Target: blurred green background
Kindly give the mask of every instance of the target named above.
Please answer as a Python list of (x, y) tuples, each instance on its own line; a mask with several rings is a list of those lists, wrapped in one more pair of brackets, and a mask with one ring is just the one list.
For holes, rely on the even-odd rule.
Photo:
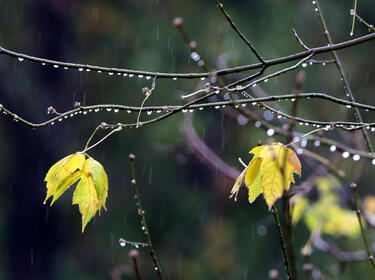
[[(119, 247), (119, 238), (135, 241), (144, 241), (131, 188), (128, 155), (135, 153), (138, 186), (157, 255), (168, 279), (268, 279), (269, 270), (278, 269), (281, 279), (285, 279), (284, 266), (273, 220), (262, 197), (249, 206), (245, 189), (241, 190), (238, 203), (228, 199), (233, 181), (203, 161), (187, 146), (182, 113), (162, 122), (136, 129), (126, 129), (114, 135), (89, 153), (103, 164), (109, 177), (108, 211), (94, 218), (82, 235), (79, 208), (71, 205), (73, 188), (65, 193), (52, 208), (42, 204), (45, 196), (44, 176), (51, 165), (65, 156), (82, 149), (95, 127), (103, 121), (110, 123), (135, 121), (136, 114), (104, 112), (80, 115), (41, 129), (30, 129), (1, 114), (0, 123), (0, 279), (135, 279), (129, 255), (130, 247)], [(233, 32), (212, 0), (75, 1), (71, 0), (0, 0), (0, 45), (5, 48), (36, 56), (70, 62), (153, 71), (178, 72), (200, 72), (181, 36), (172, 23), (175, 17), (183, 17), (185, 31), (197, 44), (201, 55), (212, 68), (229, 67), (257, 62), (254, 56)], [(18, 60), (2, 55), (0, 59), (0, 103), (19, 115), (33, 122), (48, 120), (47, 108), (52, 105), (59, 113), (71, 109), (76, 101), (84, 105), (109, 104), (140, 105), (143, 99), (140, 89), (151, 84), (150, 80), (58, 69)], [(327, 45), (311, 1), (282, 0), (242, 1), (224, 1), (225, 6), (238, 26), (266, 59), (270, 59), (302, 51), (291, 31), (293, 27), (308, 46)], [(242, 125), (220, 110), (208, 109), (194, 113), (194, 127), (207, 145), (230, 166), (242, 169), (236, 158), (251, 159), (247, 152), (260, 140), (265, 143), (268, 138), (264, 130), (256, 128), (252, 122)], [(374, 41), (338, 52), (358, 102), (373, 104), (375, 60)], [(336, 69), (333, 64), (325, 66), (317, 65), (305, 67), (306, 77), (302, 92), (325, 92), (341, 98), (346, 97)], [(326, 157), (336, 156), (335, 161), (347, 174), (343, 182), (343, 192), (361, 167), (359, 183), (362, 196), (373, 193), (374, 170), (369, 161), (354, 162), (329, 152), (329, 148), (308, 143), (308, 148)], [(334, 42), (349, 40), (352, 1), (325, 1), (321, 3)], [(181, 104), (180, 94), (195, 91), (200, 80), (158, 80), (156, 90), (147, 104), (162, 105)], [(354, 120), (353, 110), (317, 100), (299, 102), (298, 116), (320, 120)], [(298, 69), (261, 85), (268, 95), (291, 93), (295, 87)], [(347, 264), (344, 272), (332, 279), (374, 279), (369, 263)], [(301, 223), (296, 226), (295, 245), (300, 279), (304, 279), (300, 250), (309, 237), (309, 230)], [(360, 133), (346, 134), (335, 131), (325, 135), (354, 148), (365, 149)], [(337, 262), (331, 255), (313, 251), (312, 262), (323, 271), (337, 272)], [(148, 251), (141, 249), (138, 258), (142, 279), (157, 279)], [(357, 13), (371, 23), (375, 23), (375, 3), (369, 0), (360, 0)], [(361, 239), (327, 237), (345, 250), (363, 249)], [(301, 155), (303, 177), (296, 184), (304, 181), (318, 165)], [(354, 36), (367, 35), (367, 28), (357, 22)], [(366, 121), (375, 121), (374, 114), (363, 112)], [(281, 126), (286, 120), (272, 119), (272, 123)], [(253, 106), (247, 106), (261, 116), (264, 112)], [(290, 112), (290, 102), (282, 102), (286, 112)], [(369, 241), (375, 240), (373, 231), (368, 230)], [(302, 132), (312, 129), (297, 126), (296, 130)], [(228, 82), (247, 74), (228, 77)], [(277, 141), (285, 142), (285, 137), (274, 137)], [(318, 58), (331, 58), (328, 53)]]

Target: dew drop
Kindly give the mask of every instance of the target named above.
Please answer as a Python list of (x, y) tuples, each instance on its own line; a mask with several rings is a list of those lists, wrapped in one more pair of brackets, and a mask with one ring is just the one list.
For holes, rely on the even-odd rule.
[(185, 113), (189, 111), (187, 109), (183, 109), (182, 112)]
[(350, 155), (350, 153), (346, 151), (342, 153), (342, 157), (344, 158), (348, 158)]
[(53, 65), (54, 68), (59, 68), (59, 65)]
[(132, 111), (131, 110), (127, 110), (127, 113), (132, 113)]
[(318, 12), (318, 8), (315, 8), (315, 11)]
[(161, 110), (157, 110), (156, 113), (161, 113)]
[(124, 76), (122, 77), (125, 77), (129, 75), (126, 73), (121, 74)]
[(178, 78), (176, 77), (175, 76), (172, 80), (176, 81)]
[(98, 112), (99, 110), (99, 108), (97, 108), (93, 111)]
[(282, 118), (282, 115), (277, 115), (277, 118), (280, 119)]
[(43, 62), (42, 64), (43, 66), (47, 64)]
[(204, 77), (199, 78), (203, 81), (204, 79), (205, 81), (205, 77)]
[(64, 67), (65, 71), (66, 70), (70, 69), (68, 67)]
[(252, 87), (256, 87), (258, 85), (256, 83), (252, 85)]
[(326, 63), (324, 62), (323, 61), (322, 66), (326, 66)]
[(346, 105), (346, 108), (351, 108), (353, 106), (349, 105)]
[(302, 66), (303, 68), (307, 67), (307, 63), (302, 63)]
[(83, 113), (85, 116), (88, 112), (87, 111), (83, 111)]
[(220, 108), (220, 106), (216, 106), (213, 108), (218, 109)]
[(129, 74), (129, 77), (133, 77), (135, 75), (133, 74)]
[(203, 67), (205, 63), (204, 62), (203, 60), (199, 60), (198, 62), (198, 66), (201, 67)]
[(189, 109), (189, 112), (192, 112), (190, 113), (194, 112), (194, 109)]
[(255, 102), (250, 103), (253, 105), (254, 105), (258, 104)]
[(119, 243), (121, 247), (125, 247), (126, 245), (126, 241), (124, 239), (120, 238), (119, 241)]
[(108, 112), (112, 110), (112, 108), (108, 108), (106, 109)]
[(375, 159), (372, 160), (372, 165), (375, 165)]
[(97, 73), (102, 73), (102, 71), (100, 70), (98, 70)]
[(200, 55), (196, 52), (192, 52), (191, 54), (191, 58), (195, 61), (199, 61), (200, 59)]
[(298, 150), (296, 151), (298, 155), (304, 154), (303, 153), (303, 149), (299, 148), (300, 149), (296, 149)]
[(316, 147), (319, 147), (320, 145), (320, 141), (316, 140), (314, 143), (315, 148)]
[(312, 1), (312, 4), (315, 5), (316, 3), (316, 1)]
[(108, 72), (108, 76), (109, 74), (110, 76), (114, 74), (113, 72)]
[(25, 59), (21, 57), (18, 57), (18, 60), (21, 62)]
[(134, 243), (134, 247), (138, 249), (139, 247), (140, 246), (136, 243), (135, 245)]
[(119, 112), (119, 109), (114, 109), (115, 114), (116, 113)]
[(87, 68), (86, 71), (86, 72), (90, 72), (92, 70)]
[(337, 146), (333, 145), (331, 146), (330, 147), (330, 151), (332, 152), (336, 151), (336, 147)]
[(356, 154), (354, 155), (353, 156), (353, 160), (355, 161), (359, 161), (360, 159), (360, 155)]
[(152, 113), (152, 111), (147, 111), (147, 115), (151, 115)]
[(297, 136), (296, 135), (293, 139), (294, 144), (295, 143), (299, 142), (300, 138)]
[(271, 128), (267, 130), (267, 136), (273, 136), (275, 132), (274, 129)]
[(143, 78), (145, 76), (141, 74), (139, 76), (138, 74), (138, 78)]
[(300, 147), (304, 147), (303, 148), (307, 146), (307, 139), (305, 138), (303, 138), (300, 145), (302, 146)]
[(242, 126), (247, 124), (248, 123), (248, 119), (241, 114), (239, 114), (237, 118), (237, 121), (239, 125), (243, 125)]
[(255, 123), (255, 127), (259, 128), (261, 125), (262, 124), (258, 121), (256, 122)]
[(267, 83), (268, 81), (268, 79), (266, 79), (265, 78), (264, 83)]
[(84, 70), (83, 68), (80, 68), (78, 69), (80, 72)]
[(151, 79), (151, 76), (146, 76), (147, 81), (148, 80)]

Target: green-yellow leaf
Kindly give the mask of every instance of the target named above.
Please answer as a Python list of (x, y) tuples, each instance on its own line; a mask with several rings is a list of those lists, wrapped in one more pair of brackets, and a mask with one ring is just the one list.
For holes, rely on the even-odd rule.
[(262, 192), (267, 204), (271, 208), (275, 201), (283, 195), (284, 190), (288, 190), (290, 187), (290, 183), (294, 181), (293, 173), (301, 174), (301, 164), (295, 152), (286, 146), (280, 143), (272, 143), (272, 144), (255, 147), (249, 152), (255, 155), (254, 156), (248, 167), (241, 174), (236, 181), (235, 185), (232, 190), (232, 195), (238, 193), (241, 183), (245, 178), (245, 184), (249, 189), (249, 201), (253, 202)]
[(59, 161), (52, 166), (49, 170), (45, 178), (45, 182), (47, 182), (47, 194), (44, 203), (48, 200), (48, 198), (55, 194), (59, 187), (68, 176), (72, 174), (76, 171), (82, 169), (85, 160), (85, 156), (79, 153), (75, 153), (64, 158)]
[(95, 216), (96, 212), (101, 210), (102, 206), (106, 210), (105, 205), (108, 194), (108, 180), (107, 175), (102, 165), (91, 157), (87, 159), (82, 153), (76, 153), (66, 157), (55, 164), (51, 167), (46, 176), (45, 180), (47, 183), (47, 195), (45, 201), (50, 197), (53, 196), (51, 205), (71, 186), (78, 181), (79, 182), (73, 196), (73, 204), (79, 204), (79, 210), (82, 216), (82, 232), (83, 232), (88, 222)]

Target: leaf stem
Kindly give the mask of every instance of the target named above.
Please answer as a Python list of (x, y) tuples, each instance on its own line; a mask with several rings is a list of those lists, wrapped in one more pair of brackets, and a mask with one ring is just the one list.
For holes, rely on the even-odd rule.
[(290, 265), (287, 254), (285, 242), (282, 229), (278, 215), (278, 211), (276, 207), (273, 205), (271, 209), (271, 211), (272, 213), (276, 224), (278, 236), (279, 236), (279, 240), (282, 250), (284, 262), (285, 267), (287, 272), (288, 278), (288, 279), (293, 280), (295, 279), (292, 277)]
[(149, 250), (152, 260), (154, 264), (154, 268), (160, 280), (164, 280), (163, 273), (156, 255), (155, 251), (154, 251), (151, 239), (150, 232), (147, 225), (145, 216), (145, 212), (143, 209), (136, 183), (135, 174), (135, 166), (134, 168), (135, 155), (130, 153), (129, 157), (131, 170), (131, 179), (132, 177), (131, 183), (133, 190), (136, 202), (138, 209), (138, 214), (141, 218), (141, 222), (142, 228), (146, 237), (147, 242)]
[(100, 140), (91, 146), (89, 147), (87, 147), (88, 144), (97, 130), (103, 126), (101, 125), (97, 127), (94, 132), (91, 136), (85, 148), (81, 153), (85, 153), (89, 150), (95, 147), (105, 140), (107, 138), (112, 134), (118, 131), (122, 130), (122, 129), (121, 125), (114, 129), (105, 136)]

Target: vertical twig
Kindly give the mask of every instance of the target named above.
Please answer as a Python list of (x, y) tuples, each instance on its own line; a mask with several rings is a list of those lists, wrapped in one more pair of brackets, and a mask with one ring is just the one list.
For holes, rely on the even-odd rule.
[(375, 267), (374, 256), (373, 256), (368, 243), (365, 233), (363, 225), (361, 218), (361, 212), (358, 205), (357, 189), (357, 185), (354, 183), (353, 182), (350, 186), (353, 192), (354, 204), (354, 206), (357, 216), (360, 227), (362, 237), (368, 257), (369, 260), (374, 269), (375, 269)]
[(352, 24), (351, 33), (350, 31), (350, 36), (353, 36), (354, 34), (354, 28), (356, 16), (357, 4), (357, 0), (354, 0), (354, 8), (350, 11), (353, 11), (352, 15), (353, 15)]
[[(332, 50), (331, 52), (335, 61), (337, 67), (341, 77), (341, 79), (344, 85), (344, 88), (348, 96), (350, 101), (355, 102), (355, 99), (347, 79), (340, 60), (335, 50)], [(318, 0), (316, 0), (312, 2), (314, 2), (316, 6), (322, 28), (324, 32), (324, 34), (329, 45), (333, 45), (333, 43), (324, 18)], [(374, 150), (371, 141), (367, 132), (366, 128), (362, 128), (362, 132), (369, 152), (373, 154)], [(362, 123), (363, 123), (363, 121), (362, 117), (358, 108), (354, 108), (356, 120)]]
[(137, 250), (133, 249), (129, 252), (128, 256), (132, 258), (133, 266), (136, 278), (136, 280), (141, 280), (140, 274), (137, 262), (137, 258), (139, 254)]
[(284, 262), (285, 267), (287, 272), (288, 278), (289, 279), (293, 280), (294, 278), (292, 277), (290, 265), (287, 254), (286, 249), (285, 241), (283, 235), (282, 229), (278, 215), (278, 212), (275, 206), (273, 205), (271, 209), (271, 211), (274, 217), (276, 225), (279, 238), (279, 240), (282, 250)]
[(225, 9), (223, 4), (218, 1), (220, 0), (215, 0), (218, 7), (224, 15), (229, 23), (233, 29), (245, 43), (251, 50), (260, 62), (264, 65), (268, 64), (266, 62), (260, 55), (255, 48), (250, 42), (237, 27), (233, 21), (232, 20), (230, 16)]
[(160, 280), (164, 280), (163, 274), (160, 265), (153, 247), (150, 235), (146, 221), (145, 216), (145, 212), (143, 209), (139, 195), (136, 183), (134, 166), (135, 156), (134, 154), (130, 154), (129, 157), (131, 169), (131, 176), (132, 178), (131, 183), (136, 201), (137, 203), (136, 202), (138, 209), (138, 214), (141, 218), (141, 222), (142, 228), (146, 237), (147, 242), (151, 257), (153, 261), (155, 267), (154, 268), (157, 273)]

